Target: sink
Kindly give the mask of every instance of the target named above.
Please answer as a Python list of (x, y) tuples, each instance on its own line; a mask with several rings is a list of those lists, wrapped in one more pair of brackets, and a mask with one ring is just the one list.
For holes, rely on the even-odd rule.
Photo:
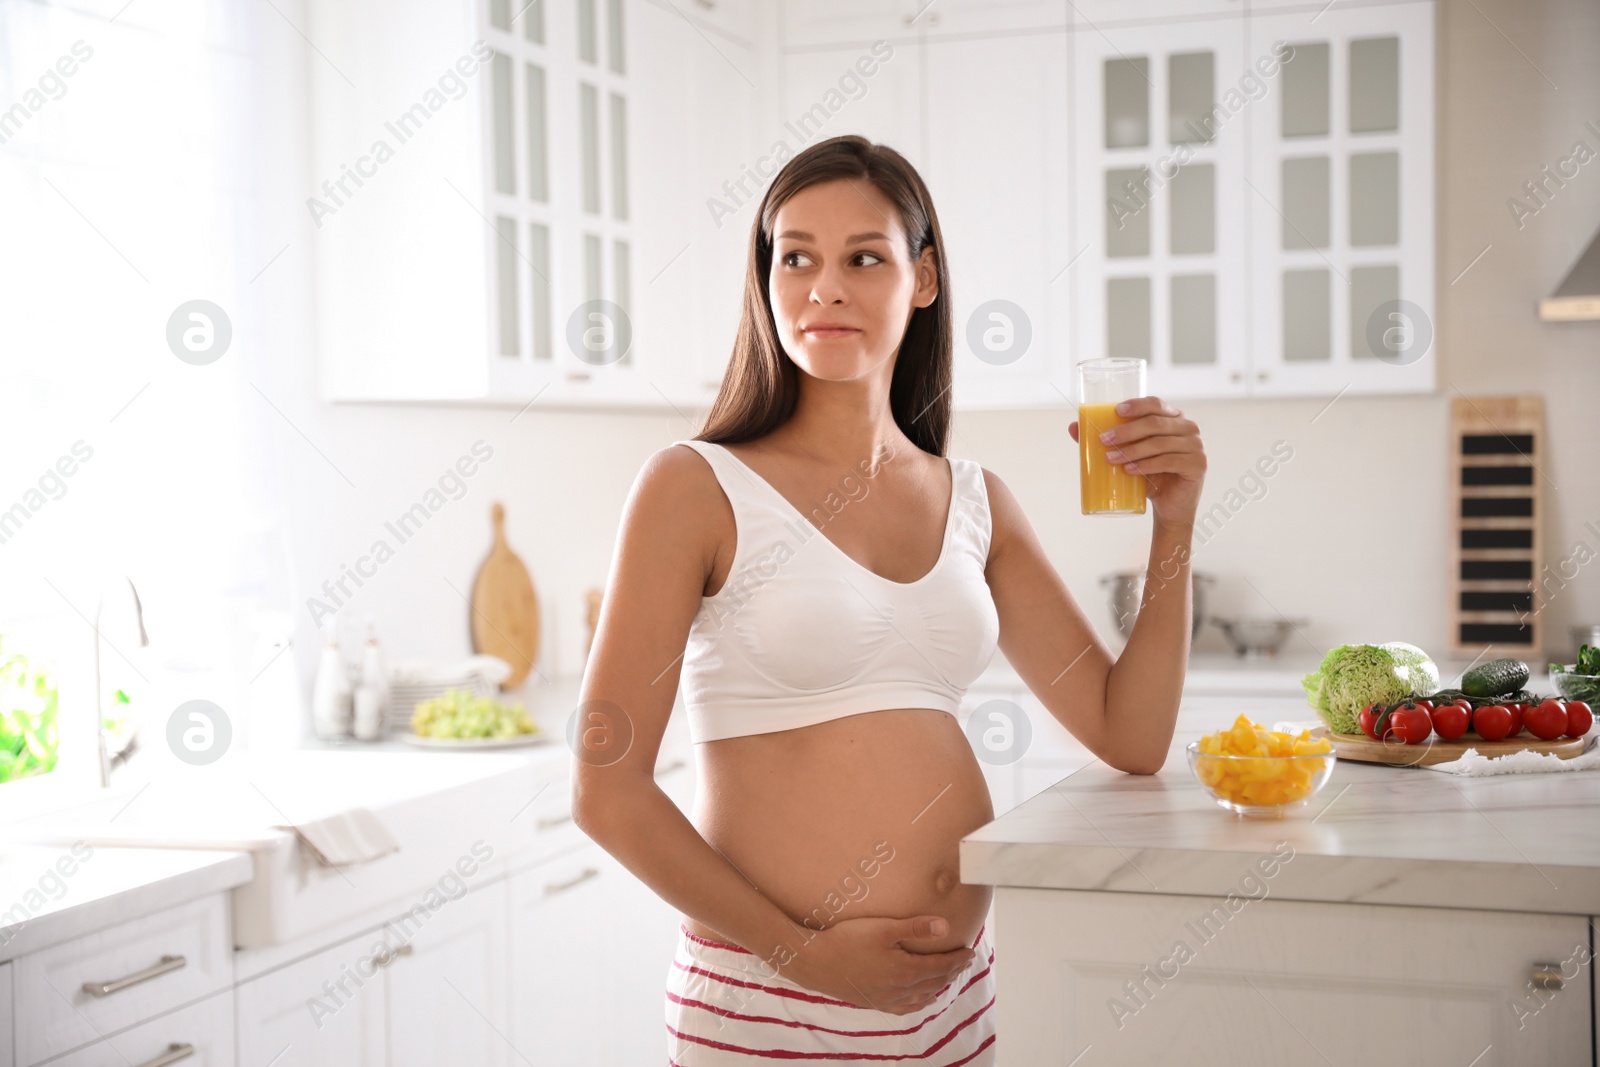
[[(233, 890), (234, 940), (239, 948), (280, 945), (360, 916), (412, 907), (415, 887), (436, 887), (452, 896), (514, 863), (531, 847), (532, 819), (514, 820), (549, 778), (524, 756), (506, 753), (364, 752), (306, 750), (258, 755), (242, 754), (236, 761), (174, 773), (140, 784), (119, 785), (72, 806), (0, 825), (0, 841), (63, 846), (81, 841), (93, 846), (248, 851), (255, 859), (253, 880)], [(291, 832), (272, 828), (340, 814), (357, 806), (371, 810), (401, 844), (399, 850), (370, 861), (336, 868), (320, 865)]]

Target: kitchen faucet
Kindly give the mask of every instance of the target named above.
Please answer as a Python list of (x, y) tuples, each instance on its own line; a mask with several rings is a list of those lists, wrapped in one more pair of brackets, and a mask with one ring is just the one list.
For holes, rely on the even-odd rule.
[[(95, 725), (100, 783), (102, 789), (109, 787), (111, 764), (105, 737), (100, 653), (102, 644), (101, 617), (106, 605), (106, 596), (103, 591), (97, 602), (94, 619), (95, 647), (94, 651)], [(142, 605), (133, 582), (124, 575), (123, 580), (132, 599), (133, 617), (137, 633), (137, 647), (147, 647), (149, 643), (142, 616)]]

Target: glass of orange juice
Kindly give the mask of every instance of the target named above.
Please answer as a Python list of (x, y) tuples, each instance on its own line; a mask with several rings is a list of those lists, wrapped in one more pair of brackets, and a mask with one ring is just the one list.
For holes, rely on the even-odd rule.
[(1146, 360), (1139, 358), (1111, 357), (1077, 362), (1077, 374), (1081, 501), (1083, 514), (1144, 514), (1146, 509), (1146, 480), (1145, 475), (1126, 471), (1121, 463), (1112, 463), (1105, 458), (1107, 446), (1101, 443), (1099, 435), (1112, 427), (1128, 420), (1115, 412), (1116, 403), (1146, 395)]

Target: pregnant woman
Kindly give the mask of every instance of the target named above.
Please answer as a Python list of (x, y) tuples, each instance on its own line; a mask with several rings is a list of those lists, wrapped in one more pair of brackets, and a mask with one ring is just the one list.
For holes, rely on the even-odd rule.
[[(991, 888), (959, 881), (958, 840), (994, 818), (984, 778), (954, 712), (998, 647), (1052, 716), (1109, 766), (1145, 775), (1161, 768), (1174, 730), (1191, 629), (1189, 549), (1206, 460), (1195, 424), (1155, 396), (1130, 401), (1108, 455), (1147, 477), (1153, 520), (1146, 598), (1124, 651), (1115, 659), (1075, 603), (1005, 483), (970, 460), (947, 458), (953, 350), (947, 255), (929, 193), (913, 168), (894, 150), (850, 135), (817, 143), (789, 161), (770, 184), (754, 220), (737, 346), (702, 433), (655, 452), (637, 478), (626, 505), (578, 712), (573, 787), (576, 822), (683, 916), (665, 996), (668, 1062), (683, 1067), (766, 1062), (994, 1064), (995, 1048)], [(681, 680), (700, 778), (692, 821), (654, 784), (653, 763)], [(1045, 448), (1039, 458), (1067, 471), (1073, 458)]]

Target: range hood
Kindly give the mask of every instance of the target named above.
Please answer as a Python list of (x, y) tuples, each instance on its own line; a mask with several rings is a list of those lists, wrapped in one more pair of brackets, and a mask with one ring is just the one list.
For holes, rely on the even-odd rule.
[(1554, 294), (1540, 303), (1539, 314), (1543, 321), (1600, 321), (1600, 234), (1597, 234), (1579, 258)]

